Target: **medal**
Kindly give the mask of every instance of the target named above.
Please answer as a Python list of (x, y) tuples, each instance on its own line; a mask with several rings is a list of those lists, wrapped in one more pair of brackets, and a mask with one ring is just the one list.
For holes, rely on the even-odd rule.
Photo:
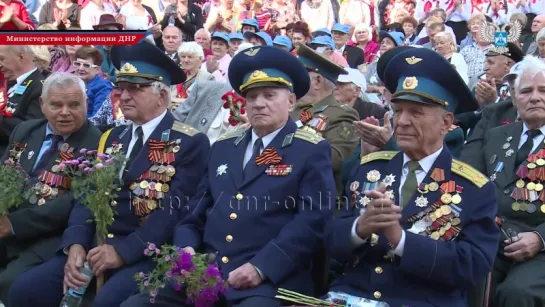
[(355, 181), (350, 184), (350, 188), (351, 192), (356, 192), (358, 190), (359, 186), (360, 185), (358, 181)]
[(541, 183), (537, 183), (535, 186), (535, 191), (539, 192), (543, 190), (543, 185)]
[(540, 206), (540, 209), (542, 213), (545, 213), (545, 204), (544, 204)]
[(506, 150), (510, 147), (510, 143), (504, 143), (502, 147), (505, 151)]
[(441, 195), (441, 201), (445, 204), (450, 204), (452, 200), (452, 198), (451, 194), (447, 193), (444, 193), (446, 194)]
[(460, 218), (453, 218), (451, 222), (452, 227), (453, 226), (456, 226), (460, 224), (461, 222)]
[(431, 182), (428, 186), (429, 191), (434, 192), (438, 190), (439, 186), (437, 182)]
[(528, 169), (535, 169), (537, 167), (535, 163), (528, 163), (527, 166)]
[(490, 159), (490, 164), (493, 164), (496, 160), (497, 156), (495, 153)]
[(166, 183), (162, 185), (161, 191), (165, 193), (169, 192), (170, 189), (168, 183), (167, 185)]
[(419, 196), (416, 200), (415, 202), (418, 207), (423, 208), (427, 206), (428, 205), (428, 201), (426, 197), (422, 196)]
[(379, 171), (375, 170), (371, 170), (371, 171), (367, 173), (366, 177), (368, 181), (373, 182), (373, 183), (378, 181), (379, 180), (381, 175)]
[(522, 179), (518, 179), (520, 180), (517, 180), (516, 185), (517, 188), (524, 188), (525, 184), (523, 180)]
[(162, 191), (162, 183), (156, 183), (155, 186), (155, 191), (160, 192)]
[(450, 215), (448, 214), (452, 213), (452, 209), (447, 205), (444, 205), (439, 208), (441, 208), (441, 212), (443, 216)]
[(143, 181), (141, 181), (140, 184), (140, 188), (145, 189), (147, 189), (149, 187), (149, 183), (145, 180)]
[(175, 153), (179, 152), (180, 148), (181, 147), (177, 145), (173, 147), (172, 151)]
[(395, 176), (393, 174), (389, 174), (391, 175), (388, 175), (384, 178), (382, 182), (387, 186), (392, 186), (393, 182), (395, 182)]
[(536, 162), (537, 165), (540, 166), (544, 166), (545, 164), (545, 160), (541, 158), (539, 158)]
[(40, 206), (41, 206), (45, 204), (46, 202), (47, 201), (43, 198), (40, 198), (37, 203), (39, 207)]
[(511, 207), (512, 207), (512, 210), (515, 211), (519, 211), (520, 209), (520, 203), (516, 202), (514, 202)]
[(451, 200), (452, 202), (452, 203), (456, 204), (460, 204), (460, 203), (462, 200), (461, 196), (458, 194), (454, 194), (456, 195), (453, 195)]
[(535, 188), (535, 183), (531, 182), (529, 182), (526, 186), (527, 189), (531, 191), (533, 191)]
[(506, 151), (505, 156), (506, 157), (510, 157), (514, 152), (514, 150), (512, 149), (510, 149)]

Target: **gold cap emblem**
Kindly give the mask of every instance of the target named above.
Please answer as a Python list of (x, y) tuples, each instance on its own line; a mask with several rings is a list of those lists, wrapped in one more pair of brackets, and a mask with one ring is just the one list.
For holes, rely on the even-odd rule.
[(256, 49), (252, 48), (247, 51), (243, 53), (246, 55), (252, 57), (256, 55), (259, 51), (261, 49), (254, 48)]
[(138, 73), (138, 71), (135, 66), (129, 63), (126, 63), (121, 67), (120, 72), (123, 73)]
[(415, 89), (418, 85), (418, 81), (416, 77), (406, 77), (403, 83), (403, 89), (406, 90), (411, 90)]
[(413, 65), (418, 63), (423, 60), (421, 58), (417, 58), (413, 56), (409, 58), (404, 59), (406, 60), (406, 61), (409, 65)]

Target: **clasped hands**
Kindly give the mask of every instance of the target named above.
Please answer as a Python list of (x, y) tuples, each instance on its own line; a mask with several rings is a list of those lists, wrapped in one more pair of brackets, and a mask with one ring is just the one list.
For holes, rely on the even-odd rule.
[(358, 236), (364, 239), (369, 237), (374, 233), (382, 231), (388, 241), (394, 248), (397, 247), (402, 236), (402, 228), (400, 224), (401, 214), (401, 208), (398, 206), (385, 194), (386, 190), (386, 185), (382, 182), (379, 187), (375, 190), (365, 192), (366, 196), (372, 199), (367, 205), (366, 208), (365, 213), (358, 218), (356, 229)]
[(103, 273), (107, 270), (120, 268), (125, 263), (112, 245), (104, 244), (90, 250), (87, 254), (82, 245), (75, 244), (69, 248), (67, 261), (64, 268), (64, 273), (63, 290), (65, 294), (69, 288), (76, 289), (86, 284), (88, 280), (79, 270), (83, 267), (85, 261), (87, 261), (92, 267), (94, 275), (97, 276)]
[(507, 257), (519, 262), (522, 262), (534, 258), (536, 254), (543, 250), (544, 246), (543, 240), (537, 233), (531, 232), (521, 232), (516, 237), (511, 240), (508, 239), (503, 242), (507, 245), (504, 249), (504, 255)]

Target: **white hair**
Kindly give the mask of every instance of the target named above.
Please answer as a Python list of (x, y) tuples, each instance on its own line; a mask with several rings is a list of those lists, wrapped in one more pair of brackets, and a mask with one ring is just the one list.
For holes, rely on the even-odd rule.
[(196, 36), (201, 33), (204, 33), (208, 38), (209, 40), (211, 37), (211, 33), (207, 30), (203, 28), (202, 28), (198, 30), (197, 30), (194, 35), (195, 36)]
[(364, 31), (367, 31), (369, 36), (369, 40), (373, 39), (372, 38), (373, 33), (372, 28), (371, 26), (365, 23), (360, 23), (355, 26), (352, 38), (352, 41), (356, 42), (356, 33)]
[(65, 89), (71, 87), (78, 87), (82, 93), (82, 97), (86, 98), (86, 88), (85, 84), (83, 80), (77, 76), (73, 74), (65, 72), (55, 72), (50, 75), (46, 79), (43, 84), (41, 97), (44, 102), (46, 102), (48, 98), (49, 92), (52, 88), (60, 88)]
[(165, 90), (167, 93), (166, 98), (167, 96), (167, 102), (166, 100), (167, 106), (171, 101), (171, 92), (170, 88), (167, 85), (162, 82), (158, 81), (155, 81), (151, 83), (152, 91), (157, 94), (160, 94), (161, 90)]
[(8, 46), (8, 50), (14, 53), (22, 53), (33, 54), (33, 52), (30, 46), (28, 45), (20, 46), (22, 45), (11, 45), (13, 46)]
[(183, 42), (177, 51), (179, 55), (186, 54), (195, 55), (202, 60), (203, 58), (204, 60), (204, 54), (202, 46), (201, 46), (197, 43), (193, 41), (189, 41), (191, 42)]
[(541, 40), (545, 39), (545, 30), (544, 30), (545, 28), (541, 28), (543, 29), (539, 30), (536, 36), (536, 37), (535, 41), (537, 42)]
[(534, 75), (538, 73), (545, 73), (545, 62), (537, 57), (530, 55), (526, 55), (523, 59), (520, 65), (520, 71), (517, 76), (515, 80), (515, 88), (517, 93), (520, 89), (520, 84), (522, 77), (526, 74), (530, 74)]
[(254, 45), (252, 43), (244, 42), (240, 44), (238, 48), (235, 52), (235, 55), (247, 49), (254, 47)]
[(169, 25), (162, 30), (164, 32), (166, 30), (171, 28), (177, 30), (176, 33), (178, 34), (179, 38), (182, 38), (183, 36), (182, 30), (179, 28), (173, 25)]

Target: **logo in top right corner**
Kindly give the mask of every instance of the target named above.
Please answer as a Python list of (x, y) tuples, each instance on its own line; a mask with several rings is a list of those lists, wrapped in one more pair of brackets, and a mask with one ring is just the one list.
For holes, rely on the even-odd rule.
[(515, 20), (506, 24), (501, 27), (497, 25), (491, 23), (485, 22), (482, 25), (480, 33), (484, 41), (490, 43), (494, 45), (491, 49), (491, 51), (501, 54), (509, 53), (508, 43), (515, 43), (520, 37), (522, 31), (522, 27), (520, 23)]

